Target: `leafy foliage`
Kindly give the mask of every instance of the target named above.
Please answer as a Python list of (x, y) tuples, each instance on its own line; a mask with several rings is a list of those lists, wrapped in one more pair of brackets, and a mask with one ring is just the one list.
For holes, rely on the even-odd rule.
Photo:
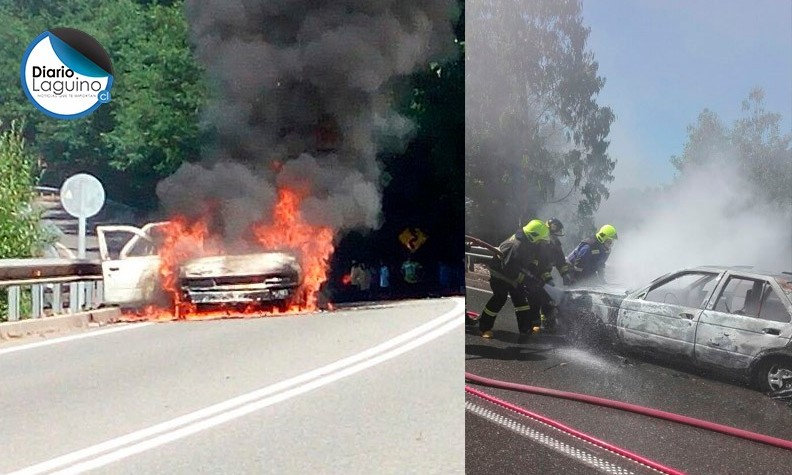
[(410, 98), (409, 115), (417, 126), (417, 134), (411, 146), (414, 161), (423, 162), (416, 167), (415, 163), (401, 173), (415, 176), (418, 171), (422, 184), (410, 197), (404, 196), (397, 206), (412, 203), (414, 217), (422, 221), (422, 228), (433, 238), (427, 244), (426, 253), (446, 262), (462, 260), (464, 252), (459, 238), (464, 232), (464, 122), (465, 73), (464, 54), (464, 1), (459, 1), (461, 13), (455, 30), (457, 50), (452, 58), (441, 64), (432, 64), (412, 77), (413, 92)]
[(589, 30), (583, 26), (580, 3), (576, 0), (522, 2), (518, 0), (474, 0), (467, 3), (470, 18), (478, 26), (467, 37), (466, 109), (467, 144), (466, 163), (466, 192), (475, 205), (471, 232), (493, 233), (501, 237), (515, 226), (532, 218), (547, 203), (565, 200), (577, 200), (578, 215), (590, 217), (608, 193), (606, 184), (611, 181), (615, 163), (607, 154), (609, 129), (614, 119), (613, 111), (596, 103), (596, 96), (604, 85), (604, 79), (597, 75), (598, 66), (592, 53), (585, 49)]
[(9, 129), (0, 134), (0, 258), (21, 258), (32, 257), (43, 243), (43, 234), (39, 226), (40, 213), (32, 207), (35, 163), (25, 148), (25, 144), (18, 125), (12, 122)]
[(695, 125), (688, 126), (688, 140), (681, 156), (672, 156), (671, 161), (681, 177), (693, 166), (720, 161), (734, 163), (765, 200), (787, 207), (792, 206), (792, 135), (781, 133), (781, 115), (765, 111), (763, 89), (755, 88), (741, 106), (744, 116), (735, 121), (731, 128), (726, 127), (714, 112), (704, 109), (700, 114)]
[[(56, 186), (69, 175), (83, 171), (93, 173), (105, 182), (114, 184), (107, 189), (110, 198), (142, 207), (155, 207), (154, 188), (158, 180), (174, 172), (183, 161), (197, 158), (202, 141), (199, 125), (199, 115), (206, 96), (202, 71), (192, 57), (188, 42), (188, 32), (182, 9), (182, 2), (137, 2), (130, 0), (107, 2), (96, 0), (65, 0), (53, 6), (19, 0), (0, 5), (0, 18), (6, 26), (0, 34), (0, 56), (2, 63), (0, 94), (8, 99), (0, 113), (0, 119), (23, 118), (28, 125), (26, 132), (32, 146), (48, 166), (43, 181)], [(19, 86), (19, 61), (28, 42), (47, 28), (65, 25), (83, 30), (95, 37), (111, 55), (114, 71), (112, 101), (84, 119), (69, 121), (52, 119), (43, 115), (28, 102)]]

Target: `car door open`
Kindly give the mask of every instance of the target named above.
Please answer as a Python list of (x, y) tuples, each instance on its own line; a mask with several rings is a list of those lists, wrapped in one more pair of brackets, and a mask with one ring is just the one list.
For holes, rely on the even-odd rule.
[(109, 226), (96, 226), (100, 252), (104, 285), (104, 299), (107, 304), (129, 307), (155, 301), (159, 293), (158, 277), (160, 262), (156, 247), (149, 234), (149, 229), (123, 225), (113, 225)]

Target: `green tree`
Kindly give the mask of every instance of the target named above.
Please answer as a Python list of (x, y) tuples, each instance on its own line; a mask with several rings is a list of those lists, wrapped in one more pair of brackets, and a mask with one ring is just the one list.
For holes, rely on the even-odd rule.
[(0, 135), (0, 258), (26, 258), (34, 256), (44, 243), (44, 236), (39, 225), (40, 214), (33, 206), (33, 187), (35, 183), (35, 162), (25, 148), (25, 142), (17, 122), (12, 122), (9, 128)]
[(684, 147), (683, 154), (679, 156), (671, 156), (671, 163), (679, 173), (684, 173), (686, 168), (696, 165), (701, 165), (710, 160), (730, 160), (732, 157), (729, 131), (715, 113), (706, 108), (699, 114), (696, 124), (687, 126), (688, 140)]
[(590, 29), (584, 27), (579, 0), (522, 2), (518, 0), (472, 0), (467, 2), (468, 16), (477, 28), (468, 31), (466, 47), (466, 193), (475, 205), (473, 232), (490, 233), (499, 237), (536, 214), (543, 205), (565, 199), (576, 200), (577, 214), (590, 218), (602, 199), (608, 196), (607, 183), (612, 181), (615, 162), (607, 153), (609, 129), (615, 117), (610, 109), (597, 104), (596, 96), (604, 85), (604, 79), (597, 75), (598, 64), (585, 46)]
[[(418, 130), (413, 149), (417, 152), (417, 159), (424, 162), (421, 171), (424, 178), (420, 191), (401, 203), (412, 201), (416, 213), (422, 216), (423, 228), (431, 238), (427, 243), (426, 252), (446, 262), (457, 262), (463, 258), (464, 252), (460, 238), (464, 231), (464, 189), (465, 79), (464, 46), (465, 30), (464, 1), (458, 1), (460, 13), (455, 26), (456, 50), (454, 55), (442, 63), (434, 63), (412, 77), (413, 92), (409, 97), (409, 115), (415, 123)], [(415, 170), (407, 169), (406, 176), (415, 175)]]
[(742, 105), (742, 110), (745, 116), (736, 121), (731, 134), (732, 142), (738, 150), (742, 169), (752, 182), (758, 185), (769, 201), (788, 207), (792, 207), (792, 133), (781, 134), (781, 114), (766, 112), (764, 105), (764, 90), (756, 87)]
[[(122, 0), (107, 2), (99, 0), (65, 0), (45, 9), (41, 2), (20, 1), (0, 3), (0, 17), (5, 27), (0, 34), (0, 63), (4, 66), (0, 72), (0, 94), (8, 99), (0, 111), (0, 119), (23, 117), (28, 125), (26, 133), (31, 145), (48, 166), (44, 180), (56, 186), (70, 174), (83, 171), (94, 173), (105, 183), (110, 198), (142, 207), (156, 207), (154, 188), (159, 180), (175, 171), (184, 160), (197, 159), (202, 142), (198, 121), (206, 96), (203, 72), (194, 59), (188, 41), (188, 31), (181, 1), (161, 2)], [(52, 119), (43, 115), (28, 102), (19, 85), (19, 62), (26, 46), (34, 37), (46, 29), (58, 26), (67, 26), (83, 30), (95, 37), (111, 55), (114, 71), (113, 99), (88, 117), (68, 121)]]
[(734, 165), (747, 180), (754, 185), (759, 197), (767, 201), (789, 209), (792, 205), (792, 134), (781, 134), (782, 115), (766, 111), (764, 104), (764, 92), (762, 88), (754, 88), (742, 105), (743, 116), (736, 120), (731, 128), (726, 127), (714, 112), (704, 109), (700, 114), (695, 125), (688, 126), (688, 139), (681, 156), (671, 156), (671, 161), (681, 176), (694, 166), (720, 162)]

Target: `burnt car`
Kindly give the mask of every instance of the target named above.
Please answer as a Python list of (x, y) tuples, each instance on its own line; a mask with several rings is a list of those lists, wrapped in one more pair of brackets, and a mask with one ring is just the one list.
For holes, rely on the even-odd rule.
[[(281, 252), (260, 252), (246, 254), (209, 256), (187, 260), (179, 265), (177, 285), (183, 300), (202, 306), (225, 305), (244, 305), (254, 303), (265, 303), (281, 309), (287, 308), (296, 297), (301, 281), (301, 270), (297, 260), (293, 255)], [(102, 267), (104, 300), (106, 304), (124, 307), (134, 307), (146, 304), (168, 301), (161, 287), (160, 269), (161, 259), (158, 253), (158, 231), (168, 222), (148, 223), (142, 228), (124, 225), (96, 226)]]
[(602, 339), (624, 350), (634, 350), (669, 359), (674, 359), (749, 382), (764, 392), (792, 389), (792, 273), (759, 271), (749, 267), (724, 267), (704, 266), (679, 270), (659, 277), (638, 290), (628, 291), (604, 287), (568, 290), (559, 304), (558, 321), (560, 328), (573, 336)]

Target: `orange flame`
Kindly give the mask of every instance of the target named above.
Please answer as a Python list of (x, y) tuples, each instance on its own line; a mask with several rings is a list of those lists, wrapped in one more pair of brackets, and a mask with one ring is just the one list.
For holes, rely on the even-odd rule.
[(253, 232), (261, 245), (268, 250), (284, 250), (293, 252), (297, 255), (302, 271), (302, 284), (301, 288), (302, 298), (297, 307), (307, 310), (316, 310), (318, 301), (318, 294), (321, 286), (326, 280), (330, 256), (334, 250), (332, 229), (325, 227), (312, 226), (303, 221), (299, 208), (302, 197), (294, 190), (283, 188), (279, 190), (279, 198), (273, 213), (273, 222), (269, 224), (262, 224), (254, 226)]
[(179, 268), (182, 263), (189, 259), (222, 253), (222, 249), (209, 243), (209, 232), (207, 223), (204, 219), (194, 223), (188, 223), (186, 218), (179, 216), (168, 223), (164, 230), (165, 238), (159, 250), (160, 264), (159, 270), (162, 288), (171, 297), (177, 318), (183, 318), (196, 312), (195, 306), (189, 302), (182, 301), (181, 290), (179, 286)]
[(179, 283), (179, 267), (187, 260), (200, 257), (223, 254), (224, 250), (211, 235), (206, 218), (191, 223), (184, 216), (173, 217), (161, 231), (165, 236), (159, 250), (160, 264), (159, 270), (160, 288), (169, 301), (169, 307), (150, 305), (133, 314), (126, 315), (125, 320), (161, 320), (186, 319), (195, 320), (232, 317), (245, 318), (264, 315), (316, 310), (318, 306), (318, 295), (321, 286), (326, 280), (330, 256), (334, 250), (332, 228), (309, 225), (302, 218), (299, 208), (302, 197), (295, 191), (284, 188), (279, 190), (278, 199), (273, 211), (272, 223), (253, 225), (252, 232), (263, 251), (284, 251), (293, 253), (300, 262), (302, 281), (296, 298), (285, 312), (252, 304), (242, 308), (232, 308), (209, 311), (199, 309), (189, 301), (184, 301)]

